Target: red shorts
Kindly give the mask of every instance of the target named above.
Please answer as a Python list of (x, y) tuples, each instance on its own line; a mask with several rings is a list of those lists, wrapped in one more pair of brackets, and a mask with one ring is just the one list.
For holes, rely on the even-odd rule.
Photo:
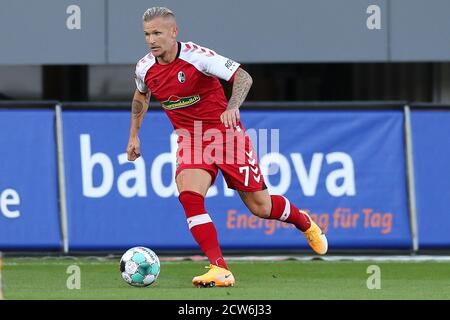
[(243, 131), (234, 132), (232, 137), (226, 136), (221, 132), (223, 138), (215, 137), (201, 143), (183, 143), (178, 140), (177, 163), (176, 177), (183, 169), (203, 169), (211, 174), (213, 184), (220, 169), (229, 188), (247, 192), (251, 192), (260, 191), (266, 189), (265, 182), (258, 163), (256, 152), (253, 147), (249, 136)]

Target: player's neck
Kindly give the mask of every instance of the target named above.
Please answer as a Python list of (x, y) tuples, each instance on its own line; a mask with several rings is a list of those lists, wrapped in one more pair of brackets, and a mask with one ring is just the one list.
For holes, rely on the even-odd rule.
[(178, 42), (175, 42), (171, 49), (167, 51), (164, 55), (157, 58), (158, 63), (164, 65), (168, 64), (172, 62), (177, 58), (178, 54)]

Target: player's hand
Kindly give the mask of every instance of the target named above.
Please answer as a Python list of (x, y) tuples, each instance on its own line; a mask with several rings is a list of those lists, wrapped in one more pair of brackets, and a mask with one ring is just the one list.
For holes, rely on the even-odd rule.
[(128, 159), (129, 161), (133, 161), (140, 157), (141, 153), (140, 148), (140, 141), (138, 136), (134, 137), (130, 137), (127, 148), (127, 153)]
[(227, 110), (221, 114), (220, 119), (221, 121), (225, 126), (227, 128), (231, 127), (234, 128), (236, 127), (240, 120), (240, 113), (238, 108), (234, 109)]

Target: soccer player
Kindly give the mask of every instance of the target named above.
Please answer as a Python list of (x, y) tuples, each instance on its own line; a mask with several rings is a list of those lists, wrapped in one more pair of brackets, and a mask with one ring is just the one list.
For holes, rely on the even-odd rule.
[[(255, 152), (240, 120), (239, 108), (245, 99), (252, 84), (252, 77), (237, 63), (195, 43), (177, 41), (178, 29), (174, 13), (169, 9), (162, 7), (152, 7), (143, 14), (143, 29), (150, 52), (137, 63), (135, 75), (136, 88), (133, 99), (130, 134), (127, 149), (128, 160), (135, 161), (141, 154), (138, 132), (148, 107), (148, 103), (151, 93), (159, 101), (179, 136), (178, 143), (176, 181), (179, 193), (179, 200), (185, 212), (190, 232), (210, 262), (209, 271), (202, 275), (193, 278), (193, 285), (198, 286), (234, 286), (235, 279), (224, 260), (218, 240), (216, 229), (205, 207), (204, 198), (209, 188), (213, 183), (220, 169), (229, 188), (235, 189), (251, 213), (263, 219), (274, 219), (293, 224), (305, 235), (309, 244), (317, 254), (326, 254), (328, 247), (327, 239), (321, 230), (308, 215), (283, 196), (269, 194), (260, 171)], [(232, 93), (228, 102), (226, 98), (223, 88), (218, 78), (232, 83)], [(212, 143), (208, 146), (199, 145), (195, 135), (208, 136)]]

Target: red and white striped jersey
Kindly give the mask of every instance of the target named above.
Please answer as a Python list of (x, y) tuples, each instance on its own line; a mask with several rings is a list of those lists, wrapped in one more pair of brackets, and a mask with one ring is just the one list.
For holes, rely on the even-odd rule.
[(177, 57), (174, 61), (166, 65), (159, 64), (150, 52), (137, 63), (135, 79), (137, 88), (142, 93), (150, 92), (161, 104), (175, 129), (185, 129), (192, 133), (194, 128), (194, 121), (202, 121), (202, 132), (210, 128), (216, 128), (224, 132), (224, 127), (220, 120), (220, 116), (225, 110), (227, 106), (227, 101), (221, 84), (218, 78), (228, 81), (232, 80), (235, 71), (239, 68), (240, 64), (232, 60), (222, 56), (213, 51), (190, 42), (184, 43), (179, 41)]

